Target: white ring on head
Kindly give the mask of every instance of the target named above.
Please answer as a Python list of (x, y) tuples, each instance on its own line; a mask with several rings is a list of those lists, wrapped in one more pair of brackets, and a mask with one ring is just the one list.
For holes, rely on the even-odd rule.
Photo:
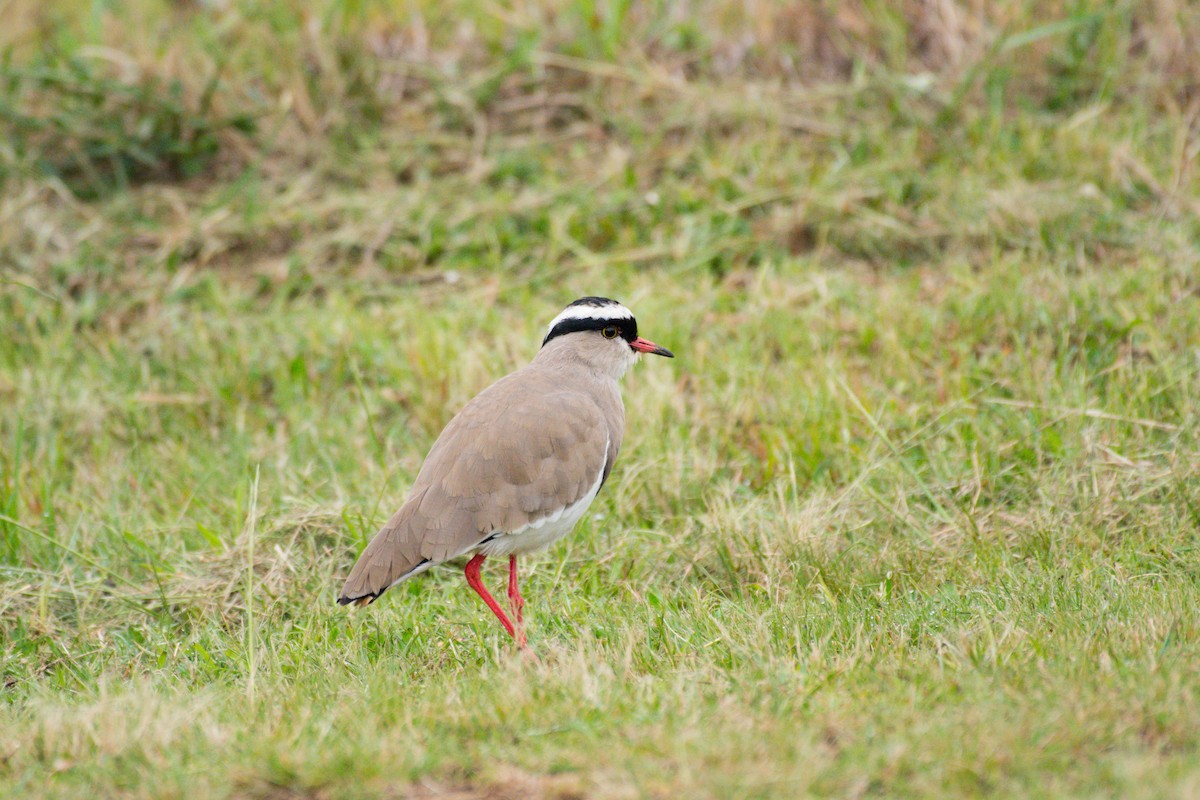
[(574, 305), (568, 307), (553, 319), (546, 330), (551, 331), (561, 322), (568, 320), (610, 320), (633, 319), (633, 315), (631, 311), (622, 305), (616, 302), (599, 306), (587, 305)]

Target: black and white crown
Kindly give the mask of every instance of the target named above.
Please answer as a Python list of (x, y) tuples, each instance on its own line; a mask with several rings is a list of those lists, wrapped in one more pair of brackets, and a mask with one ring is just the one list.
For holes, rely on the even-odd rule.
[(549, 324), (547, 334), (543, 341), (542, 346), (559, 336), (578, 331), (600, 330), (611, 325), (616, 326), (625, 340), (632, 343), (637, 337), (637, 325), (635, 317), (629, 309), (612, 299), (601, 297), (583, 297), (571, 303)]

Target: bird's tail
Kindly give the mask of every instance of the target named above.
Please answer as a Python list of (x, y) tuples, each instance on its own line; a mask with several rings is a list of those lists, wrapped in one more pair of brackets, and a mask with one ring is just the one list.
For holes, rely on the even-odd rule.
[(367, 546), (354, 566), (338, 598), (339, 605), (353, 604), (359, 606), (371, 604), (390, 587), (432, 566), (433, 561), (420, 555), (420, 542), (414, 540), (408, 524), (417, 505), (415, 497), (398, 510)]

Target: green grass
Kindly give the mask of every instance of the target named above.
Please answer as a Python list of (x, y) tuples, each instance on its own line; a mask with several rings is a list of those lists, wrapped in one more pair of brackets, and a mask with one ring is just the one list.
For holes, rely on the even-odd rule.
[[(546, 2), (537, 4), (221, 3), (34, 4), (20, 0), (0, 11), (0, 605), (0, 795), (19, 797), (677, 797), (930, 796), (1192, 797), (1200, 790), (1200, 380), (1200, 188), (1196, 107), (1200, 14), (1188, 3), (1080, 2), (763, 4)], [(546, 321), (579, 294), (613, 295), (634, 308), (644, 333), (679, 356), (638, 366), (625, 380), (628, 432), (618, 468), (577, 532), (525, 567), (526, 621), (538, 662), (519, 657), (454, 564), (398, 587), (372, 608), (349, 613), (333, 601), (356, 555), (402, 498), (438, 430), (472, 394), (533, 356)]]

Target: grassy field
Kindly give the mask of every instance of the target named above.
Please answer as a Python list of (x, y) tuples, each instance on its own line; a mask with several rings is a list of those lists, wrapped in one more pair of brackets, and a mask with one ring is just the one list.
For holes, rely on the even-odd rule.
[[(104, 2), (0, 0), (0, 714), (0, 796), (242, 798), (714, 798), (1027, 796), (1164, 798), (1200, 796), (1200, 304), (1200, 6), (1183, 0), (667, 2)], [(355, 556), (400, 501), (438, 430), (472, 394), (534, 355), (548, 319), (580, 294), (611, 295), (635, 309), (643, 334), (676, 352), (626, 376), (627, 442), (612, 478), (577, 531), (526, 568), (527, 628), (540, 662), (520, 658), (456, 566), (438, 569), (352, 614), (333, 602)], [(484, 577), (498, 590), (504, 569), (493, 562)]]

